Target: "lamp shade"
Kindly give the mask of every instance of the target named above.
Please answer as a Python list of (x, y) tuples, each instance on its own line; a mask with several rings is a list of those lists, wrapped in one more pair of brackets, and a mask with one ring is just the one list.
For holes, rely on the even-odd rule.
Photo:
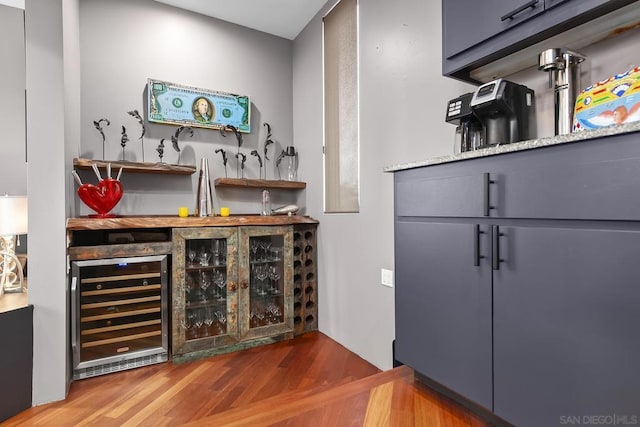
[(0, 236), (9, 236), (23, 234), (27, 233), (27, 196), (0, 196)]

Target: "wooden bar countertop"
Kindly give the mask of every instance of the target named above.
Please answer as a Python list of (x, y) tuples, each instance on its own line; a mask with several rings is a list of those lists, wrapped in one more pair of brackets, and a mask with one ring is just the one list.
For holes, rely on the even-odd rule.
[(317, 224), (319, 221), (308, 216), (294, 215), (275, 215), (271, 216), (253, 215), (231, 215), (227, 217), (218, 216), (204, 217), (179, 217), (175, 215), (154, 215), (150, 216), (120, 216), (112, 218), (99, 218), (83, 217), (67, 219), (67, 231), (84, 230), (127, 229), (134, 228), (168, 228), (191, 227), (234, 226), (257, 225), (284, 225), (307, 224)]

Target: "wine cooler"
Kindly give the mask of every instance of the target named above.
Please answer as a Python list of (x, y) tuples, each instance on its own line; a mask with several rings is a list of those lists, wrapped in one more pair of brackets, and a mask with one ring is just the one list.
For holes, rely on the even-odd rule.
[(167, 361), (168, 357), (168, 264), (167, 255), (74, 261), (72, 267), (71, 289), (73, 370), (73, 379), (80, 379)]

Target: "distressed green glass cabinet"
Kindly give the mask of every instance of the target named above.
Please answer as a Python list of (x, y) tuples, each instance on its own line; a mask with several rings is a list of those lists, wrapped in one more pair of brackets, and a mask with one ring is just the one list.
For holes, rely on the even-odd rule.
[(276, 341), (292, 337), (294, 332), (293, 299), (293, 226), (255, 226), (173, 228), (172, 350), (173, 360), (178, 362)]

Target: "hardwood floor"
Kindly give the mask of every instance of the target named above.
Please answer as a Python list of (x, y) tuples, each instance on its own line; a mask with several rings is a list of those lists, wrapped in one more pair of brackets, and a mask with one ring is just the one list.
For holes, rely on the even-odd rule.
[(383, 372), (321, 333), (314, 332), (283, 342), (183, 364), (160, 364), (73, 382), (67, 400), (31, 408), (6, 421), (5, 426), (203, 426), (424, 426), (430, 427), (487, 426), (479, 418), (416, 382), (412, 370), (404, 366)]

